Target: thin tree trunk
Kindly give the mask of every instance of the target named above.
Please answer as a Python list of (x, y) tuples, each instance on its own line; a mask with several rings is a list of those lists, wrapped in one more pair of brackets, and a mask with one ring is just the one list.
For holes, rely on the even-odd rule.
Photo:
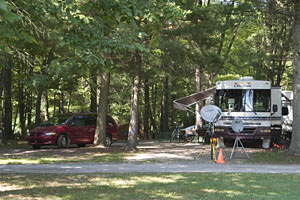
[(70, 111), (71, 102), (72, 98), (72, 90), (69, 91), (69, 96), (67, 106), (67, 113), (71, 112)]
[(36, 101), (36, 106), (35, 121), (35, 126), (39, 126), (41, 123), (41, 102), (42, 98), (43, 90), (41, 87), (38, 92), (38, 93)]
[(24, 84), (20, 84), (19, 89), (19, 99), (18, 103), (19, 111), (19, 117), (21, 133), (21, 136), (24, 137), (26, 136), (26, 129), (25, 112), (25, 108), (24, 91)]
[(162, 98), (161, 111), (160, 128), (160, 132), (167, 132), (169, 131), (168, 120), (168, 78), (166, 75), (163, 79), (162, 90)]
[(91, 68), (91, 76), (92, 74), (90, 84), (91, 94), (90, 98), (91, 100), (90, 107), (90, 111), (93, 112), (97, 112), (97, 71), (94, 67), (92, 70)]
[(110, 73), (108, 72), (104, 72), (101, 77), (100, 95), (99, 100), (99, 105), (97, 119), (96, 133), (95, 134), (94, 145), (102, 146), (106, 146), (106, 139), (105, 141), (106, 135), (106, 119), (107, 115), (108, 99), (109, 92), (110, 78)]
[(4, 132), (2, 138), (2, 142), (3, 144), (7, 144), (7, 141), (10, 137), (11, 139), (13, 134), (12, 131), (12, 108), (11, 95), (12, 97), (11, 89), (12, 73), (10, 64), (8, 63), (9, 61), (5, 58), (6, 59), (4, 67), (6, 67), (5, 71), (5, 75), (4, 84), (5, 93), (4, 110), (5, 110), (4, 115)]
[(147, 139), (149, 139), (149, 119), (150, 105), (149, 86), (148, 79), (145, 80), (144, 93), (144, 104), (145, 102), (144, 110), (145, 108), (144, 113), (144, 133)]
[(64, 93), (65, 92), (61, 91), (59, 97), (59, 114), (63, 114), (64, 112)]
[(295, 12), (293, 28), (294, 50), (293, 71), (293, 89), (294, 95), (293, 116), (293, 130), (291, 144), (289, 149), (289, 153), (292, 154), (300, 154), (300, 114), (299, 116), (300, 108), (300, 103), (299, 105), (300, 99), (300, 33), (300, 2), (299, 0), (295, 0), (294, 3), (294, 14)]
[[(195, 88), (197, 93), (202, 91), (203, 89), (202, 81), (203, 79), (203, 73), (202, 73), (200, 65), (197, 64), (196, 66), (195, 79)], [(200, 111), (200, 110), (202, 106), (202, 102), (198, 102), (197, 104), (196, 102), (195, 112), (196, 116), (196, 120), (195, 125), (197, 130), (198, 129), (203, 126), (203, 122), (201, 118)]]
[(150, 107), (150, 116), (152, 131), (153, 131), (152, 138), (155, 138), (158, 131), (157, 125), (155, 120), (156, 112), (156, 101), (157, 93), (156, 84), (154, 84), (153, 86), (152, 84), (151, 95), (152, 93), (151, 98), (151, 103), (152, 101), (151, 105), (152, 109)]
[(127, 143), (125, 149), (127, 151), (133, 151), (137, 149), (137, 144), (138, 124), (138, 113), (139, 89), (140, 79), (141, 63), (142, 63), (141, 59), (141, 55), (136, 51), (134, 58), (134, 73), (132, 91), (131, 108), (129, 128), (128, 138)]
[(49, 120), (49, 106), (48, 95), (48, 91), (45, 91), (44, 94), (44, 120), (47, 121)]
[(5, 67), (2, 67), (0, 81), (0, 99), (2, 99), (2, 97), (4, 85), (5, 70)]

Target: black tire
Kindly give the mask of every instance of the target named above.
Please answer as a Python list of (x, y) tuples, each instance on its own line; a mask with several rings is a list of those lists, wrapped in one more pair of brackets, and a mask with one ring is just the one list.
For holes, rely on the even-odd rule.
[(86, 147), (86, 144), (77, 144), (78, 147)]
[(105, 139), (106, 146), (109, 147), (112, 145), (112, 136), (111, 135), (107, 135)]
[(68, 143), (69, 140), (67, 135), (59, 135), (58, 139), (57, 140), (57, 144), (59, 148), (66, 148), (67, 147), (69, 142)]
[(35, 149), (40, 149), (41, 147), (41, 145), (32, 145), (32, 148)]
[(172, 143), (173, 142), (177, 134), (177, 131), (175, 130), (173, 130), (172, 134), (171, 132), (170, 143)]

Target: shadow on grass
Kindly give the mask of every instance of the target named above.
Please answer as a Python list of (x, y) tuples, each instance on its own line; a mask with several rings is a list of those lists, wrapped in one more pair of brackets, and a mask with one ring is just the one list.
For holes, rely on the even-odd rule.
[(107, 174), (103, 175), (99, 174), (90, 174), (68, 175), (62, 174), (56, 175), (38, 174), (34, 175), (28, 174), (24, 175), (8, 174), (0, 177), (0, 184), (1, 188), (0, 199), (104, 199), (102, 200), (116, 199), (213, 199), (297, 199), (300, 180), (300, 175), (250, 174), (214, 173), (205, 174), (201, 173), (167, 174), (166, 173), (160, 174), (152, 173), (154, 174)]

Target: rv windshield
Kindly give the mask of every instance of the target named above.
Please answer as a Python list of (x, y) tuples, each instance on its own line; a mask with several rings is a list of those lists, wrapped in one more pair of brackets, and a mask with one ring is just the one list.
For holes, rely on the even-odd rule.
[(230, 111), (235, 112), (270, 112), (270, 90), (254, 89), (224, 89), (220, 90), (217, 90), (216, 95), (216, 105), (221, 108), (221, 110), (226, 112)]

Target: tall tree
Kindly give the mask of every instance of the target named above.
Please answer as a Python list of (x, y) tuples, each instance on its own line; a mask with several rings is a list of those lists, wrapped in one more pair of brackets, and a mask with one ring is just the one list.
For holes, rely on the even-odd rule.
[(300, 1), (298, 0), (294, 0), (294, 19), (293, 28), (294, 50), (293, 71), (293, 84), (294, 100), (293, 98), (294, 103), (293, 108), (293, 131), (291, 143), (289, 150), (290, 155), (291, 154), (295, 154), (299, 155), (300, 153), (300, 114), (299, 116), (300, 108), (300, 103), (299, 105), (300, 97), (300, 33)]

